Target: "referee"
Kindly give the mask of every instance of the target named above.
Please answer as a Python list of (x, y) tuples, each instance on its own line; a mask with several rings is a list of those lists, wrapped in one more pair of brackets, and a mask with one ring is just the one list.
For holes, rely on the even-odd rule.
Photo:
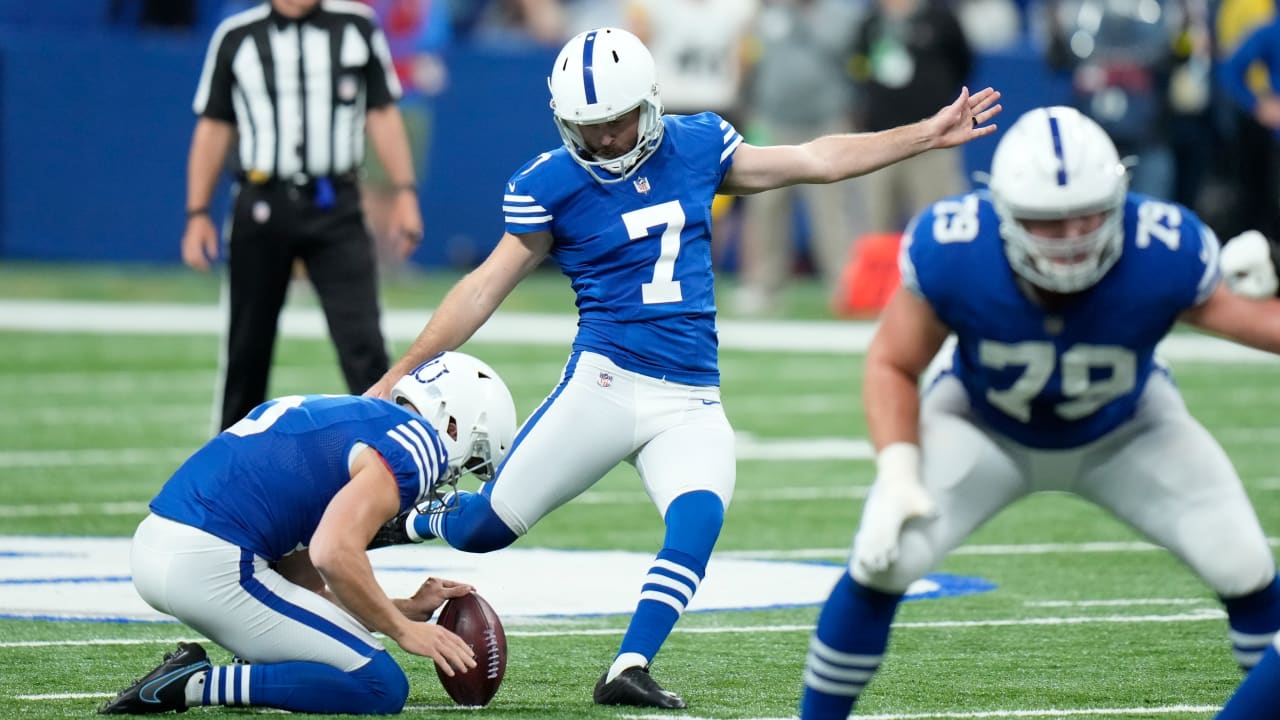
[(220, 366), (220, 429), (232, 425), (265, 400), (279, 318), (296, 260), (301, 260), (321, 302), (349, 392), (360, 395), (388, 370), (388, 353), (381, 330), (374, 249), (364, 221), (357, 182), (366, 131), (397, 192), (391, 216), (391, 230), (407, 256), (421, 239), (422, 225), (409, 146), (396, 102), (401, 92), (385, 38), (368, 6), (347, 0), (271, 0), (225, 19), (211, 38), (194, 102), (197, 119), (188, 160), (187, 221), (182, 241), (183, 261), (202, 272), (219, 256), (219, 238), (208, 208), (219, 175), (234, 144), (235, 201), (228, 223), (227, 272), (223, 293), (229, 316), (225, 350)]

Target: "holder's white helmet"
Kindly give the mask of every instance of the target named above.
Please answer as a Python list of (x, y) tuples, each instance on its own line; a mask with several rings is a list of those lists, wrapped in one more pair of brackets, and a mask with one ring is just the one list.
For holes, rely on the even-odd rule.
[[(1048, 291), (1067, 293), (1081, 291), (1097, 283), (1118, 260), (1123, 246), (1123, 208), (1128, 188), (1126, 170), (1111, 139), (1098, 124), (1072, 107), (1056, 106), (1030, 110), (1009, 127), (995, 149), (990, 174), (990, 189), (1006, 254), (1013, 270), (1033, 285)], [(1055, 220), (1099, 213), (1107, 213), (1101, 226), (1085, 236), (1074, 238), (1044, 238), (1029, 233), (1021, 220)]]
[(516, 414), (511, 394), (497, 373), (485, 363), (467, 354), (451, 351), (441, 353), (420, 365), (402, 378), (391, 388), (391, 400), (399, 405), (408, 403), (436, 430), (446, 449), (451, 476), (443, 484), (454, 484), (462, 472), (472, 472), (483, 480), (489, 480), (510, 447), (516, 432)]
[[(573, 159), (600, 182), (607, 184), (621, 181), (631, 176), (657, 149), (663, 136), (662, 110), (654, 61), (649, 51), (635, 35), (622, 29), (605, 27), (584, 32), (569, 40), (560, 52), (548, 80), (554, 119), (565, 146)], [(636, 146), (619, 158), (595, 159), (586, 148), (579, 126), (611, 121), (637, 108), (641, 108)]]

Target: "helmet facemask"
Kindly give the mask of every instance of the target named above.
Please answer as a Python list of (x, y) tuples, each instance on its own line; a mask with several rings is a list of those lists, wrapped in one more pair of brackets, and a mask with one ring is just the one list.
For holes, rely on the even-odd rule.
[(492, 368), (475, 358), (458, 352), (444, 352), (420, 365), (392, 386), (391, 400), (399, 405), (408, 405), (435, 430), (447, 453), (447, 470), (425, 496), (424, 501), (439, 500), (432, 504), (448, 508), (447, 496), (457, 489), (458, 480), (465, 474), (473, 474), (483, 483), (493, 478), (499, 464), (514, 440), (516, 425), (514, 405), (508, 389)]
[[(657, 150), (663, 137), (662, 108), (653, 59), (646, 47), (632, 33), (615, 28), (603, 28), (579, 34), (569, 41), (560, 52), (548, 81), (555, 124), (569, 155), (601, 184), (610, 184), (627, 180)], [(595, 157), (584, 140), (581, 127), (614, 121), (639, 108), (636, 145), (619, 157), (603, 159)]]
[[(1096, 284), (1120, 258), (1123, 245), (1123, 208), (1128, 189), (1127, 174), (1113, 143), (1099, 125), (1070, 107), (1052, 107), (1033, 110), (1022, 116), (1003, 136), (993, 157), (990, 188), (1007, 259), (1015, 273), (1039, 289), (1064, 294), (1080, 292)], [(1026, 228), (1027, 221), (1079, 218), (1102, 213), (1101, 225), (1086, 233), (1072, 237), (1049, 237), (1033, 233)]]
[[(1114, 206), (1101, 211), (1105, 216), (1097, 228), (1085, 234), (1072, 237), (1047, 237), (1036, 234), (1027, 229), (1022, 220), (1036, 218), (1018, 218), (1013, 209), (996, 207), (1001, 218), (1000, 233), (1004, 242), (1006, 256), (1016, 273), (1037, 287), (1051, 292), (1067, 294), (1081, 291), (1097, 283), (1119, 259), (1123, 243), (1122, 207)], [(1090, 212), (1078, 212), (1069, 217), (1094, 214)]]

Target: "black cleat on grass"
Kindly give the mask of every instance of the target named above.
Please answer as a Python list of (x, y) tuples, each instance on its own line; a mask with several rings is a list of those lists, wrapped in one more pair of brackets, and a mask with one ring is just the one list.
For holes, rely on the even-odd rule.
[(202, 646), (195, 643), (179, 643), (175, 652), (165, 654), (163, 662), (147, 675), (98, 708), (98, 714), (148, 714), (173, 711), (186, 712), (185, 688), (188, 680), (193, 674), (209, 670), (211, 665)]
[(407, 524), (411, 519), (412, 508), (397, 515), (379, 528), (365, 549), (371, 550), (391, 546), (409, 544), (415, 541), (408, 535)]
[(678, 694), (665, 690), (650, 676), (648, 668), (636, 666), (625, 670), (610, 682), (606, 683), (607, 671), (601, 676), (594, 689), (593, 698), (595, 703), (601, 705), (621, 705), (667, 709), (683, 709), (688, 706)]

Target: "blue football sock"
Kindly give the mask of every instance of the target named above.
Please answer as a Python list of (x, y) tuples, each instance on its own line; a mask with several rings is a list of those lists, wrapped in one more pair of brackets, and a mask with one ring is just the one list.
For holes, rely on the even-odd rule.
[(1223, 600), (1228, 616), (1229, 634), (1233, 648), (1233, 655), (1241, 668), (1247, 671), (1257, 663), (1280, 627), (1280, 583), (1274, 578), (1271, 583), (1261, 590), (1245, 596)]
[(618, 656), (626, 655), (651, 661), (657, 653), (692, 598), (705, 574), (706, 566), (723, 523), (724, 507), (719, 497), (710, 491), (697, 491), (677, 497), (669, 507), (664, 519), (667, 527), (664, 545), (649, 570), (641, 590), (640, 598), (618, 652)]
[(311, 662), (294, 662), (213, 667), (208, 673), (203, 690), (202, 705), (212, 705), (272, 707), (296, 712), (348, 714), (391, 714), (401, 711), (408, 696), (408, 681), (403, 672), (387, 652), (379, 651), (374, 654), (369, 663), (349, 673), (323, 663)]
[(468, 552), (483, 553), (507, 547), (517, 539), (518, 535), (501, 520), (493, 510), (487, 494), (459, 491), (446, 497), (446, 501), (455, 507), (449, 511), (417, 515), (413, 521), (413, 529), (422, 539), (443, 538), (451, 547)]
[(846, 572), (840, 578), (823, 607), (814, 633), (811, 639), (804, 672), (804, 687), (800, 707), (800, 717), (804, 720), (847, 719), (858, 697), (879, 667), (886, 649), (892, 621), (902, 596), (883, 593), (860, 585)]
[(1280, 685), (1280, 656), (1273, 644), (1265, 650), (1259, 663), (1253, 668), (1214, 720), (1273, 720), (1280, 716), (1277, 709), (1278, 701), (1276, 692)]

